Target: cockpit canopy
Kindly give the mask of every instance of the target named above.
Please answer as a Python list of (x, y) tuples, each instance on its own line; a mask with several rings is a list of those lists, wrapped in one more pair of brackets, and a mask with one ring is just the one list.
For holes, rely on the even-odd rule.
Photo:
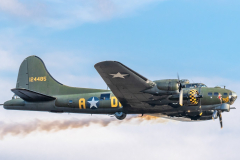
[(205, 84), (201, 83), (188, 83), (190, 84), (185, 84), (184, 83), (183, 88), (198, 88), (201, 87), (199, 88), (203, 87), (207, 87)]
[(182, 79), (181, 78), (180, 83), (185, 84), (189, 84), (191, 82), (187, 79)]

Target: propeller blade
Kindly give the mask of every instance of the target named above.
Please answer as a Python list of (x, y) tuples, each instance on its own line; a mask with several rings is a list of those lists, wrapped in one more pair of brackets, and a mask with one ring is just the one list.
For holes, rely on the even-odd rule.
[(180, 83), (179, 87), (179, 91), (183, 90), (182, 89), (182, 85), (181, 82), (178, 83)]
[[(201, 96), (201, 88), (199, 89), (199, 93), (198, 98), (200, 94)], [(201, 98), (199, 99), (200, 107), (201, 109)]]
[(222, 117), (221, 111), (218, 111), (218, 114), (220, 123), (221, 129), (223, 128)]
[(217, 118), (217, 114), (218, 112), (219, 111), (215, 110), (212, 116), (212, 118), (213, 120)]
[(182, 83), (181, 85), (179, 74), (177, 73), (178, 80), (179, 92), (180, 92), (182, 88)]
[(5, 104), (0, 104), (0, 106), (3, 106)]
[(183, 106), (183, 90), (181, 90), (179, 94), (179, 105), (182, 106)]
[[(199, 109), (202, 114), (201, 103), (201, 98), (199, 98)], [(198, 98), (201, 93), (201, 89), (200, 87), (199, 92), (197, 96), (198, 96)]]
[(230, 109), (236, 109), (236, 107), (230, 107)]

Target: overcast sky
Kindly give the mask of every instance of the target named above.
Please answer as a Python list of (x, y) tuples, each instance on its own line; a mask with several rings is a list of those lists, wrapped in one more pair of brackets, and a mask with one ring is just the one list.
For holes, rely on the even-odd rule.
[[(240, 94), (240, 66), (239, 62), (240, 54), (239, 46), (240, 42), (240, 0), (234, 0), (85, 0), (0, 0), (0, 104), (10, 99), (13, 94), (10, 90), (15, 87), (20, 64), (27, 56), (36, 55), (43, 59), (50, 73), (60, 82), (70, 86), (107, 89), (106, 85), (94, 68), (95, 63), (106, 60), (114, 60), (119, 61), (148, 78), (154, 80), (169, 78), (177, 78), (177, 72), (182, 79), (188, 79), (192, 82), (202, 82), (209, 86), (224, 86)], [(72, 123), (81, 122), (114, 121), (105, 127), (98, 124), (91, 124), (82, 128), (78, 127), (56, 130), (52, 132), (39, 130), (26, 134), (17, 133), (0, 137), (0, 159), (7, 160), (18, 159), (27, 160), (58, 159), (62, 160), (69, 159), (84, 159), (89, 160), (102, 159), (106, 160), (137, 159), (141, 160), (178, 159), (190, 160), (210, 159), (239, 159), (240, 136), (240, 125), (239, 109), (233, 110), (229, 113), (223, 113), (223, 122), (224, 128), (220, 129), (219, 120), (188, 123), (163, 120), (140, 121), (136, 120), (119, 123), (115, 122), (115, 119), (106, 115), (96, 116), (76, 114), (57, 114), (36, 112), (8, 111), (0, 108), (0, 128), (10, 129), (29, 124), (35, 125), (42, 121), (51, 124), (61, 121)], [(240, 104), (238, 99), (233, 106), (238, 108)]]

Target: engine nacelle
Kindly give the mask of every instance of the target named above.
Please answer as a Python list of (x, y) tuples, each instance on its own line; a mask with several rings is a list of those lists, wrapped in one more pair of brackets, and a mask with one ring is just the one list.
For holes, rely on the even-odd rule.
[(230, 105), (226, 103), (224, 103), (220, 106), (215, 108), (217, 110), (219, 110), (229, 112), (230, 110)]
[(158, 89), (160, 90), (167, 91), (175, 91), (179, 89), (179, 80), (177, 79), (167, 79), (165, 80), (161, 80), (155, 81), (156, 84)]
[[(190, 120), (209, 120), (213, 119), (213, 115), (214, 111), (212, 110), (208, 110), (210, 111), (202, 111), (201, 115), (200, 112), (195, 113), (197, 112), (186, 113), (188, 114), (186, 115), (190, 118), (192, 119)], [(215, 120), (217, 117), (214, 117)]]
[(117, 112), (113, 115), (119, 120), (122, 120), (126, 118), (127, 114), (126, 114), (122, 112)]

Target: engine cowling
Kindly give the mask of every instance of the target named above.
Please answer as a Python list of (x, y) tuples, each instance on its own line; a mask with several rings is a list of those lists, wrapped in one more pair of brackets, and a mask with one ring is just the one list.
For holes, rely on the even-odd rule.
[(161, 80), (155, 81), (156, 84), (158, 89), (160, 90), (167, 91), (175, 91), (179, 89), (179, 80), (177, 79), (167, 79), (165, 80)]
[(223, 104), (215, 108), (216, 110), (227, 111), (225, 112), (230, 112), (230, 105), (226, 103), (223, 103)]

